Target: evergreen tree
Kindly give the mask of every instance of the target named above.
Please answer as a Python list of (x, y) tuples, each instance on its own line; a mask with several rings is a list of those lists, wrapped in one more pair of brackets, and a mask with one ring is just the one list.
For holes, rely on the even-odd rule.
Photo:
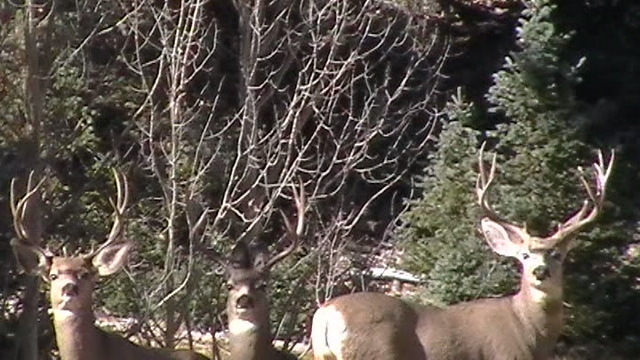
[(440, 305), (469, 300), (489, 294), (500, 294), (512, 287), (514, 276), (504, 260), (493, 256), (489, 248), (475, 232), (476, 225), (479, 214), (474, 192), (476, 177), (477, 150), (479, 146), (480, 133), (464, 125), (474, 118), (474, 106), (464, 103), (458, 95), (453, 98), (448, 109), (449, 118), (455, 120), (445, 125), (440, 137), (440, 143), (438, 149), (431, 158), (431, 165), (427, 169), (427, 173), (419, 186), (425, 190), (423, 197), (414, 203), (403, 219), (407, 226), (401, 230), (401, 236), (405, 239), (403, 265), (410, 271), (423, 274), (425, 278), (424, 296), (421, 296), (421, 301)]
[[(557, 224), (579, 209), (582, 200), (587, 196), (578, 178), (576, 168), (581, 165), (586, 168), (596, 158), (582, 137), (579, 104), (573, 90), (578, 81), (577, 72), (583, 60), (572, 63), (566, 60), (566, 48), (571, 36), (558, 31), (554, 25), (554, 6), (550, 0), (527, 1), (517, 30), (519, 47), (506, 58), (503, 68), (494, 75), (494, 83), (486, 96), (493, 105), (492, 112), (507, 119), (483, 134), (471, 129), (470, 125), (480, 122), (467, 103), (452, 101), (450, 120), (441, 133), (439, 148), (421, 185), (424, 194), (404, 217), (406, 227), (401, 233), (405, 246), (404, 265), (409, 269), (425, 275), (429, 303), (454, 303), (472, 298), (511, 292), (504, 290), (511, 275), (517, 274), (517, 269), (504, 267), (484, 244), (480, 234), (474, 234), (479, 214), (472, 190), (480, 138), (488, 142), (487, 148), (498, 155), (496, 182), (489, 196), (497, 212), (513, 222), (523, 225), (534, 235), (546, 235), (554, 231)], [(621, 245), (632, 235), (607, 212), (612, 210), (609, 206), (590, 233), (579, 235), (567, 262), (565, 276), (566, 300), (573, 305), (567, 312), (568, 324), (565, 328), (569, 343), (582, 343), (599, 339), (607, 339), (620, 331), (620, 322), (614, 318), (613, 301), (620, 307), (630, 306), (634, 291), (620, 291), (623, 283), (633, 289), (632, 280), (625, 272), (636, 273), (621, 265)], [(604, 285), (617, 291), (614, 299), (597, 291), (597, 286)], [(609, 204), (616, 196), (615, 191), (609, 191)], [(625, 334), (638, 333), (632, 329)]]
[[(589, 165), (596, 157), (585, 142), (583, 127), (588, 126), (580, 112), (583, 107), (576, 100), (574, 90), (579, 80), (576, 73), (583, 59), (572, 65), (565, 59), (570, 36), (559, 32), (554, 25), (553, 18), (555, 6), (547, 0), (529, 2), (518, 30), (518, 41), (521, 49), (507, 58), (504, 68), (495, 75), (495, 85), (490, 89), (488, 98), (495, 106), (494, 110), (506, 115), (512, 121), (500, 125), (488, 134), (502, 158), (501, 186), (498, 209), (509, 218), (525, 224), (531, 232), (542, 235), (552, 232), (556, 225), (578, 209), (586, 194), (578, 180), (576, 169), (578, 165)], [(588, 232), (579, 235), (565, 265), (565, 301), (571, 305), (566, 312), (565, 341), (572, 344), (619, 341), (639, 335), (640, 321), (631, 309), (639, 300), (633, 284), (638, 272), (638, 266), (624, 261), (626, 245), (633, 239), (633, 226), (621, 220), (614, 204), (619, 203), (615, 176), (609, 186), (607, 207), (596, 225)], [(606, 354), (590, 355), (600, 357)]]

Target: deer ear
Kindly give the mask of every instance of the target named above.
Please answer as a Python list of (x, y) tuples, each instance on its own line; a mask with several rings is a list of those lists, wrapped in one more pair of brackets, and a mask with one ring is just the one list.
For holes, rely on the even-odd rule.
[(131, 243), (127, 242), (115, 243), (109, 245), (102, 249), (92, 257), (91, 261), (94, 267), (98, 270), (98, 275), (103, 276), (110, 275), (120, 270), (126, 262), (128, 253), (131, 247)]
[(51, 256), (38, 246), (28, 245), (16, 239), (12, 239), (11, 243), (14, 255), (21, 270), (31, 275), (36, 275), (46, 276), (51, 264)]
[(513, 231), (510, 225), (503, 225), (487, 218), (482, 218), (481, 225), (483, 233), (487, 242), (495, 253), (505, 256), (516, 257), (520, 249), (520, 245), (524, 243), (524, 240), (521, 236), (518, 231)]

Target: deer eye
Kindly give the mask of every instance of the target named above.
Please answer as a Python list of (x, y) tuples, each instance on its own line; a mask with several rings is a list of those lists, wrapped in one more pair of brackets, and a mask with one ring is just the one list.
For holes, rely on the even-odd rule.
[(527, 253), (522, 253), (522, 259), (524, 260), (526, 260), (531, 256)]
[(230, 291), (234, 288), (233, 284), (229, 283), (226, 284), (226, 289)]
[(561, 258), (561, 253), (559, 251), (555, 250), (554, 250), (549, 253), (549, 255), (550, 257), (555, 260), (560, 260)]
[(90, 272), (88, 271), (82, 271), (78, 273), (78, 278), (82, 280), (85, 280), (89, 278), (90, 276)]
[(50, 273), (52, 274), (49, 274), (49, 279), (52, 281), (56, 280), (58, 277), (58, 275), (54, 273)]

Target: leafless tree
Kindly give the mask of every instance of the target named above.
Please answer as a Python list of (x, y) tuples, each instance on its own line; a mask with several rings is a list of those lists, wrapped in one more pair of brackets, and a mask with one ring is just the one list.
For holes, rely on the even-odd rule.
[[(418, 157), (424, 156), (437, 115), (435, 109), (441, 66), (447, 55), (447, 41), (428, 20), (416, 18), (400, 10), (376, 1), (272, 1), (238, 2), (241, 23), (240, 58), (242, 82), (239, 88), (240, 108), (233, 120), (239, 129), (235, 161), (231, 164), (228, 185), (214, 220), (214, 227), (220, 229), (231, 213), (247, 225), (241, 236), (255, 237), (262, 232), (282, 184), (290, 182), (292, 177), (302, 177), (312, 200), (319, 205), (314, 247), (322, 254), (333, 254), (345, 245), (343, 240), (361, 236), (367, 225), (379, 226), (369, 212), (377, 211), (385, 200), (392, 202), (394, 192), (407, 178), (407, 172)], [(322, 266), (330, 274), (339, 256)], [(383, 231), (373, 230), (374, 234), (382, 239)], [(377, 219), (384, 224), (391, 219)]]
[[(203, 193), (207, 185), (207, 175), (213, 168), (211, 152), (216, 147), (214, 135), (215, 104), (203, 104), (203, 100), (191, 96), (190, 87), (198, 75), (205, 71), (216, 46), (216, 30), (212, 23), (207, 24), (204, 12), (206, 1), (194, 0), (179, 3), (167, 2), (160, 4), (150, 1), (135, 1), (121, 4), (129, 10), (124, 19), (130, 31), (130, 45), (127, 64), (132, 71), (139, 75), (139, 91), (143, 96), (135, 115), (145, 163), (157, 183), (161, 196), (152, 200), (160, 205), (161, 225), (157, 227), (157, 238), (162, 242), (164, 258), (163, 273), (154, 287), (144, 289), (156, 303), (150, 305), (152, 309), (162, 309), (162, 336), (153, 339), (173, 348), (178, 340), (180, 326), (190, 323), (189, 314), (182, 305), (196, 282), (191, 279), (193, 267), (193, 244), (202, 242), (207, 224), (208, 206), (203, 201)], [(187, 256), (178, 256), (178, 245), (187, 249)], [(185, 222), (188, 228), (187, 237), (183, 240), (183, 226)]]
[[(135, 114), (145, 163), (160, 187), (163, 222), (160, 238), (164, 241), (165, 264), (160, 305), (164, 306), (166, 326), (164, 341), (171, 346), (179, 325), (176, 294), (188, 287), (193, 256), (187, 256), (187, 271), (177, 271), (176, 247), (192, 249), (199, 243), (220, 239), (265, 241), (278, 248), (284, 240), (278, 211), (294, 214), (281, 200), (290, 198), (288, 186), (302, 180), (311, 210), (305, 246), (321, 256), (318, 272), (323, 279), (332, 277), (327, 271), (339, 257), (333, 255), (349, 241), (373, 234), (381, 238), (402, 203), (395, 193), (409, 182), (409, 170), (426, 154), (436, 122), (440, 70), (447, 55), (447, 40), (427, 17), (417, 17), (379, 1), (303, 0), (238, 1), (223, 15), (237, 18), (236, 26), (221, 22), (220, 8), (205, 0), (160, 3), (144, 0), (122, 3), (128, 14), (123, 18), (130, 35), (123, 54), (131, 71), (139, 75), (139, 89), (143, 97)], [(188, 241), (180, 240), (180, 223), (187, 221)], [(390, 216), (377, 218), (371, 214), (384, 208)], [(232, 67), (223, 62), (236, 58)], [(231, 32), (232, 41), (222, 41)]]

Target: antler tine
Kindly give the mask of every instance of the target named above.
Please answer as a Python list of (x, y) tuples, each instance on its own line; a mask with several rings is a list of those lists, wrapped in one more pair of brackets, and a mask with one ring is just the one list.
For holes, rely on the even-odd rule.
[(291, 186), (294, 200), (296, 204), (298, 221), (294, 232), (291, 225), (291, 224), (286, 216), (281, 212), (288, 232), (293, 238), (289, 246), (278, 254), (270, 258), (266, 266), (270, 268), (291, 254), (297, 247), (304, 230), (304, 227), (306, 203), (303, 181), (300, 181), (300, 188), (298, 192), (293, 184)]
[(115, 204), (112, 198), (108, 198), (110, 203), (114, 209), (114, 222), (106, 241), (98, 247), (98, 249), (90, 252), (87, 256), (92, 256), (116, 241), (122, 233), (123, 225), (123, 215), (127, 207), (129, 199), (129, 191), (127, 178), (120, 170), (112, 169), (116, 187), (117, 198)]
[(484, 162), (484, 149), (487, 142), (483, 142), (480, 148), (478, 158), (479, 174), (476, 183), (476, 192), (478, 199), (478, 203), (485, 214), (488, 217), (495, 221), (506, 222), (503, 218), (494, 211), (487, 198), (487, 193), (494, 180), (496, 169), (496, 155), (494, 152), (492, 159), (491, 167), (488, 173), (487, 173)]
[(115, 216), (114, 223), (108, 237), (106, 244), (109, 244), (116, 240), (121, 233), (123, 226), (123, 215), (128, 204), (128, 199), (129, 193), (128, 184), (125, 174), (114, 169), (112, 171), (115, 179), (117, 196), (115, 205), (110, 198), (110, 201), (114, 209), (114, 214)]
[(40, 189), (45, 180), (44, 176), (34, 187), (33, 182), (34, 172), (31, 171), (28, 178), (26, 191), (24, 196), (23, 196), (17, 201), (16, 178), (12, 178), (10, 186), (10, 206), (13, 218), (14, 227), (19, 240), (27, 243), (31, 245), (39, 245), (41, 233), (36, 235), (32, 234), (30, 235), (24, 224), (25, 219), (28, 215), (28, 206), (33, 197)]
[(196, 206), (194, 201), (190, 198), (187, 202), (187, 221), (189, 228), (189, 239), (195, 240), (196, 236), (201, 236), (203, 232), (202, 229), (207, 227), (208, 222), (208, 208), (202, 209), (199, 215), (193, 211), (193, 207)]
[(24, 199), (31, 196), (31, 192), (27, 192), (20, 200), (16, 201), (16, 178), (12, 178), (10, 186), (10, 206), (13, 218), (14, 228), (19, 239), (25, 239), (26, 235), (22, 226), (21, 223), (23, 217), (24, 209)]
[(125, 211), (128, 204), (129, 189), (128, 188), (128, 182), (125, 175), (120, 171), (113, 169), (112, 170), (116, 184), (117, 198), (115, 206), (111, 197), (109, 200), (117, 213), (121, 214)]
[[(596, 187), (594, 192), (586, 178), (584, 171), (581, 167), (577, 168), (580, 173), (580, 180), (584, 187), (590, 199), (583, 201), (583, 205), (579, 211), (568, 220), (561, 224), (556, 232), (547, 239), (554, 244), (568, 237), (584, 226), (593, 221), (598, 215), (604, 203), (606, 191), (606, 187), (613, 165), (615, 157), (615, 151), (612, 149), (610, 159), (606, 165), (602, 151), (598, 150), (598, 162), (594, 163), (593, 166), (595, 173), (595, 183)], [(593, 203), (593, 208), (588, 212), (589, 200)]]

